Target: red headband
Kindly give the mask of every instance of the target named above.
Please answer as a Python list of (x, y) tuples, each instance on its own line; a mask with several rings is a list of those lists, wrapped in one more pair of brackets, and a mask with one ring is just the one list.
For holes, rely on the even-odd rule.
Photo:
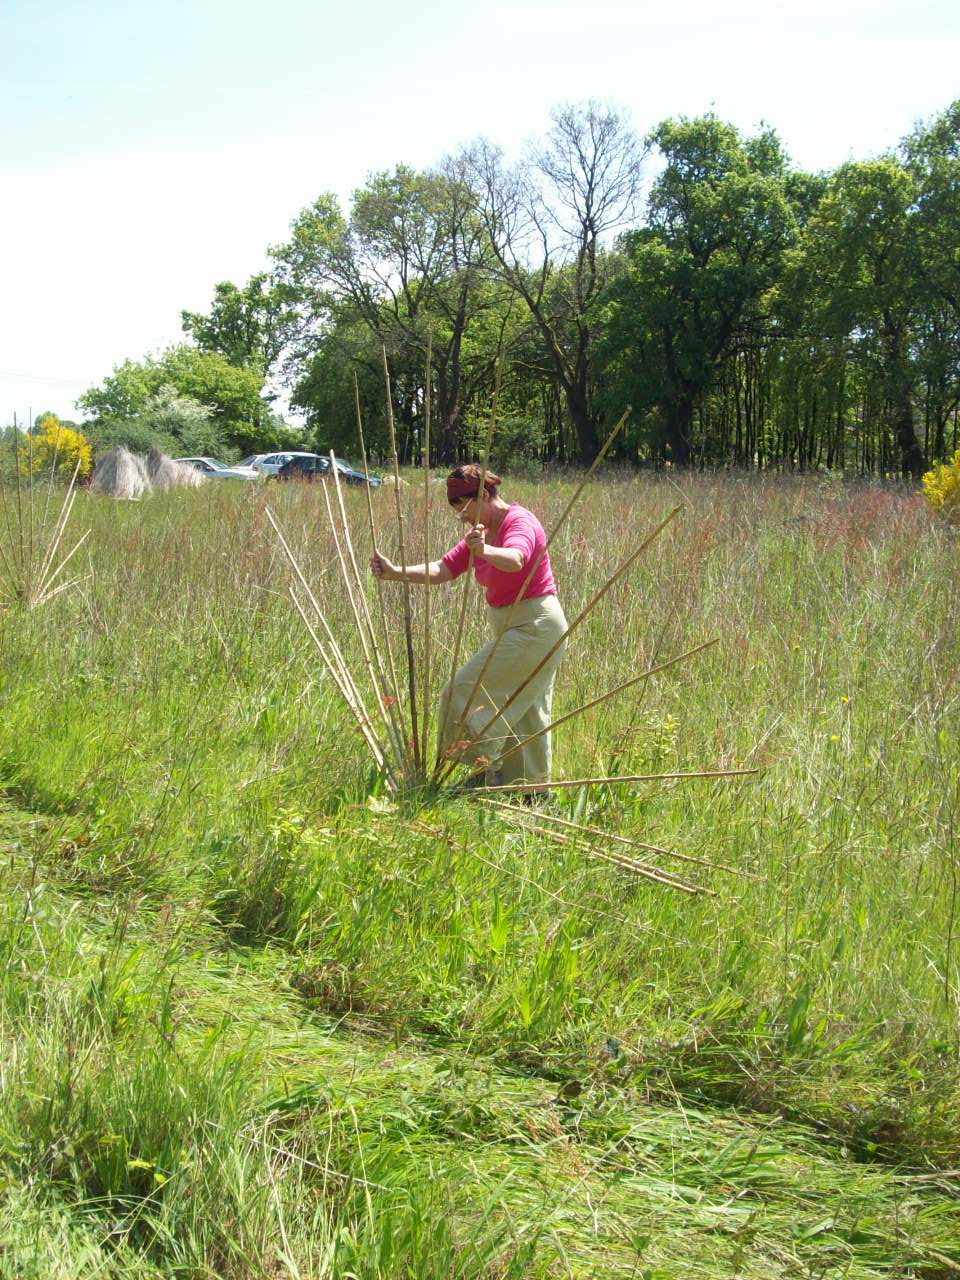
[[(479, 478), (465, 478), (454, 475), (448, 475), (446, 485), (448, 502), (456, 502), (463, 498), (475, 498), (479, 491)], [(493, 487), (485, 477), (484, 488), (487, 493), (493, 493)]]

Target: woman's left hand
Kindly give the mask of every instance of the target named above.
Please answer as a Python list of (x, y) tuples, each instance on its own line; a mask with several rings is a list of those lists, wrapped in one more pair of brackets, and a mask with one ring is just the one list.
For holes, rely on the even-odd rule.
[(474, 555), (482, 557), (485, 550), (485, 526), (478, 523), (471, 528), (465, 536), (465, 541), (468, 549), (473, 551)]

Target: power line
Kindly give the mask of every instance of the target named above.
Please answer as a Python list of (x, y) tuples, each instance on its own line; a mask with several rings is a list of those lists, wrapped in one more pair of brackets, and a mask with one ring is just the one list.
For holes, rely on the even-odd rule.
[(77, 386), (82, 385), (89, 380), (81, 378), (66, 378), (61, 376), (51, 375), (47, 376), (0, 370), (0, 378), (14, 379), (18, 380), (41, 383), (57, 383), (67, 386)]

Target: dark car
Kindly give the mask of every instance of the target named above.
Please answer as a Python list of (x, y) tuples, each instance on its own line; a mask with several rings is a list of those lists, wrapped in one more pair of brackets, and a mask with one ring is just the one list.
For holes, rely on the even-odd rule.
[[(330, 458), (320, 455), (301, 454), (294, 457), (279, 469), (278, 477), (281, 481), (296, 480), (309, 483), (327, 477), (330, 472)], [(362, 485), (367, 482), (364, 474), (337, 458), (336, 463), (340, 481), (347, 484)], [(379, 488), (383, 481), (378, 477), (371, 475), (369, 479), (370, 488)]]

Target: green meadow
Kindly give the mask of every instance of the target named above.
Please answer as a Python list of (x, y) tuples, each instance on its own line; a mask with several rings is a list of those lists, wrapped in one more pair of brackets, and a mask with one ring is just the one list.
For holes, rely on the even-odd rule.
[[(572, 620), (641, 538), (677, 504), (684, 510), (572, 636), (554, 700), (560, 716), (648, 668), (716, 637), (716, 645), (562, 725), (554, 743), (558, 778), (756, 768), (750, 777), (575, 788), (555, 794), (543, 821), (491, 809), (452, 790), (388, 794), (288, 595), (291, 574), (265, 512), (273, 510), (352, 664), (361, 665), (321, 495), (313, 486), (214, 484), (125, 504), (80, 492), (69, 530), (91, 533), (73, 561), (84, 580), (33, 611), (10, 607), (0, 615), (0, 1268), (1, 1279), (578, 1277), (950, 1277), (960, 1271), (960, 542), (912, 489), (809, 478), (642, 476), (611, 471), (590, 487), (550, 550), (563, 604)], [(642, 858), (708, 892), (687, 896), (546, 832), (550, 815), (659, 847)], [(561, 474), (504, 486), (551, 527), (577, 483)], [(448, 675), (463, 583), (433, 591), (432, 664)], [(404, 488), (408, 557), (423, 557), (421, 489)], [(403, 651), (402, 590), (386, 585), (382, 611), (398, 660)], [(438, 489), (431, 522), (431, 555), (460, 536)], [(370, 554), (365, 494), (345, 493), (359, 556)], [(372, 495), (384, 551), (396, 553), (392, 493)], [(481, 636), (480, 597), (471, 595), (465, 646)], [(417, 644), (423, 637), (423, 590), (414, 595)]]

